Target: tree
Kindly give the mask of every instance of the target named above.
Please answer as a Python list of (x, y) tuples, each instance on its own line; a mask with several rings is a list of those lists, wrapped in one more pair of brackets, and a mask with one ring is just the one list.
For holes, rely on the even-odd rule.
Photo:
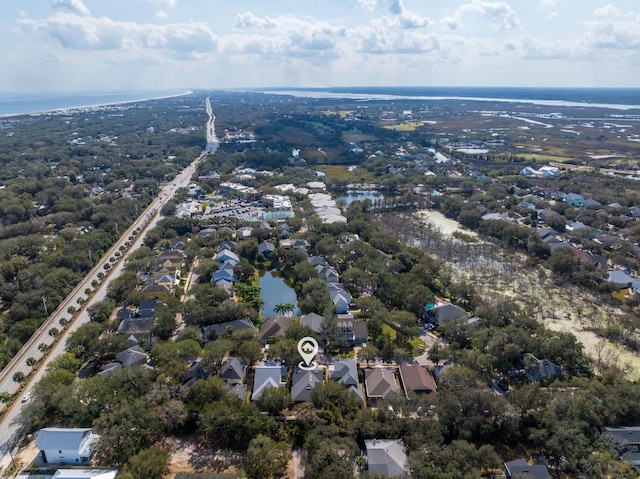
[(358, 360), (365, 360), (368, 364), (371, 362), (375, 362), (380, 353), (376, 347), (372, 345), (367, 345), (359, 350), (358, 355)]
[(19, 383), (23, 382), (26, 378), (26, 376), (23, 372), (19, 371), (15, 373), (14, 373), (12, 378), (14, 382), (18, 382)]
[(246, 472), (248, 479), (276, 479), (286, 477), (287, 467), (291, 454), (289, 446), (286, 442), (277, 442), (262, 434), (260, 434), (251, 440), (247, 451), (246, 468)]
[(87, 308), (87, 312), (91, 321), (99, 322), (101, 323), (106, 322), (109, 318), (115, 307), (115, 302), (112, 300), (106, 299), (101, 301), (95, 302)]
[(169, 453), (155, 447), (142, 450), (134, 456), (130, 458), (128, 463), (124, 469), (124, 474), (128, 474), (133, 478), (156, 479), (161, 479), (170, 472), (169, 465)]
[(295, 305), (291, 303), (279, 303), (275, 305), (273, 309), (276, 314), (290, 316), (295, 310)]
[[(132, 397), (120, 387), (119, 394), (124, 396), (117, 406), (110, 408), (101, 414), (99, 418), (94, 422), (94, 426), (100, 435), (100, 448), (105, 454), (105, 459), (120, 464), (124, 464), (131, 458), (146, 448), (148, 448), (161, 437), (162, 425), (155, 411), (148, 407), (146, 399)], [(130, 394), (136, 394), (133, 390)]]
[(235, 349), (236, 355), (246, 360), (250, 366), (263, 357), (262, 346), (256, 338), (251, 339), (245, 340), (239, 343)]
[(287, 388), (281, 387), (271, 387), (265, 389), (257, 401), (257, 405), (261, 411), (264, 411), (274, 416), (281, 414), (284, 409), (288, 408), (291, 404), (291, 395)]

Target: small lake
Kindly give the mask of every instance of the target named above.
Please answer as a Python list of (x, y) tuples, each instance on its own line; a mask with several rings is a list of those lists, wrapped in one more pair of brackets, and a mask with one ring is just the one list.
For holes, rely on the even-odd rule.
[(274, 311), (276, 304), (292, 303), (296, 307), (293, 313), (294, 317), (300, 314), (295, 290), (286, 284), (284, 278), (277, 276), (276, 270), (272, 270), (263, 274), (259, 280), (259, 285), (261, 292), (261, 298), (264, 302), (261, 311), (263, 317), (268, 317), (278, 315)]
[(344, 202), (346, 208), (354, 201), (363, 201), (367, 199), (372, 201), (381, 200), (386, 197), (380, 192), (376, 190), (347, 190), (345, 193), (335, 198), (337, 202), (340, 201)]

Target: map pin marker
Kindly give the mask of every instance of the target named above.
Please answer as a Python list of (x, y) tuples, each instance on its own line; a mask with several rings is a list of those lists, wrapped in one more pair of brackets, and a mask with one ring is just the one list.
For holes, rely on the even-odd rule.
[(297, 349), (303, 359), (304, 363), (306, 367), (310, 367), (314, 358), (317, 355), (319, 348), (317, 341), (312, 337), (303, 337), (298, 343)]

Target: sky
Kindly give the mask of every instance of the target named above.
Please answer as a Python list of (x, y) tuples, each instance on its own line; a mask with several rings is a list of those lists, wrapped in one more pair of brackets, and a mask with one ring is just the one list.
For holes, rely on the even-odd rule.
[(293, 87), (375, 86), (640, 87), (640, 1), (634, 0), (189, 0), (4, 0), (0, 1), (0, 92), (22, 92)]

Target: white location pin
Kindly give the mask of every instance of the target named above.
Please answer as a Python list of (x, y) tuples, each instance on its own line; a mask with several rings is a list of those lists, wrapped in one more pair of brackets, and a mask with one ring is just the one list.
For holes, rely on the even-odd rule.
[[(313, 360), (318, 353), (319, 347), (317, 341), (312, 337), (303, 337), (298, 343), (297, 349), (303, 359), (305, 367), (309, 368), (313, 366)], [(302, 365), (302, 363), (299, 364)]]

